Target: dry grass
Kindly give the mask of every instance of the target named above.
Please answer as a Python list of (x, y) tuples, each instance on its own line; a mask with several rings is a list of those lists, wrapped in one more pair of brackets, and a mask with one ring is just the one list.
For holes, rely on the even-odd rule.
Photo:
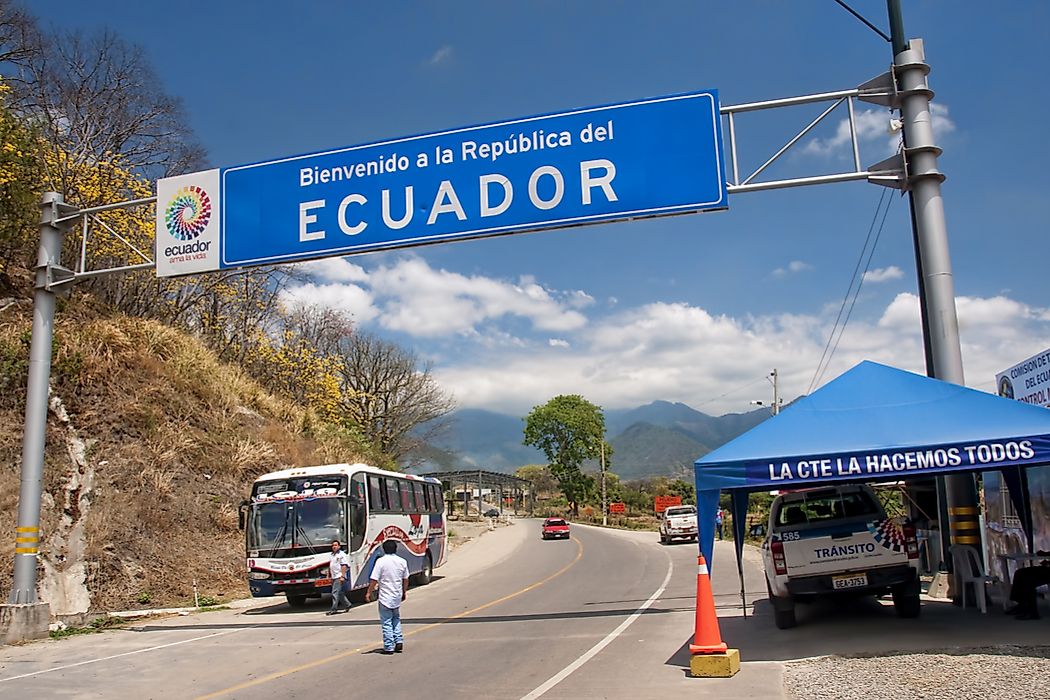
[[(84, 318), (75, 322), (61, 314), (56, 333), (56, 362), (63, 357), (66, 374), (55, 385), (81, 438), (95, 440), (88, 459), (96, 474), (86, 528), (86, 555), (95, 610), (136, 607), (140, 598), (155, 606), (184, 603), (192, 598), (192, 582), (196, 578), (200, 594), (223, 599), (247, 595), (243, 571), (243, 536), (237, 529), (237, 504), (247, 495), (251, 480), (261, 473), (288, 466), (363, 459), (354, 448), (353, 436), (338, 430), (316, 430), (316, 421), (300, 406), (264, 391), (238, 368), (221, 364), (200, 341), (155, 322), (128, 318)], [(21, 445), (22, 402), (0, 403), (0, 529), (13, 531), (19, 481), (18, 468)], [(43, 537), (53, 530), (65, 498), (65, 479), (71, 466), (59, 425), (49, 424), (43, 517)], [(29, 315), (0, 322), (0, 342), (17, 343), (29, 326)], [(0, 538), (0, 558), (10, 562), (13, 554), (12, 538)], [(0, 590), (10, 589), (10, 567), (0, 566)]]

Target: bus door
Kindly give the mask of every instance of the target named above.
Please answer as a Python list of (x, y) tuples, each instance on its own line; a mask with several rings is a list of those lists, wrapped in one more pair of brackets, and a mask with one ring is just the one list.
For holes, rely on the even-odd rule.
[(367, 541), (368, 512), (366, 490), (366, 479), (364, 474), (358, 473), (351, 477), (348, 493), (349, 506), (348, 511), (348, 526), (349, 540), (347, 548), (350, 567), (350, 574), (349, 579), (354, 587), (358, 585), (358, 578), (364, 565), (364, 559), (368, 553), (368, 549), (365, 545)]

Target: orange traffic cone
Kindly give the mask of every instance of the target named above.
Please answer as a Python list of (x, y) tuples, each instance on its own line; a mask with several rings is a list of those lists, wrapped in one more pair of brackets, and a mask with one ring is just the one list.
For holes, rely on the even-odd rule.
[(690, 647), (690, 675), (694, 677), (731, 677), (740, 670), (740, 655), (738, 649), (728, 649), (726, 644), (721, 640), (709, 572), (702, 553), (698, 558), (697, 597), (694, 640)]
[(692, 655), (705, 654), (726, 654), (727, 646), (721, 639), (709, 573), (705, 558), (701, 553), (698, 559), (697, 592), (694, 641), (690, 646), (690, 651)]

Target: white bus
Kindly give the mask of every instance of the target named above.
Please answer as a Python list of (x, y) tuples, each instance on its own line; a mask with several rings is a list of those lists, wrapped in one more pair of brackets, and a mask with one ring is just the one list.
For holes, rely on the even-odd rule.
[(239, 521), (246, 532), (247, 573), (250, 590), (254, 597), (285, 595), (290, 606), (301, 607), (307, 600), (330, 592), (329, 564), (332, 540), (340, 540), (350, 562), (349, 591), (366, 588), (374, 561), (382, 552), (381, 544), (390, 538), (398, 543), (398, 554), (406, 559), (416, 584), (429, 584), (434, 568), (445, 563), (447, 550), (445, 513), (441, 484), (437, 479), (390, 472), (362, 464), (335, 464), (288, 469), (263, 475), (253, 483), (250, 500), (242, 504)]

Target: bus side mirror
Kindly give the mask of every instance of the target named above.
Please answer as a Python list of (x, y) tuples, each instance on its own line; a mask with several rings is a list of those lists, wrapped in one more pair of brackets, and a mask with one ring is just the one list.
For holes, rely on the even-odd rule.
[(238, 529), (242, 531), (246, 528), (247, 513), (249, 505), (248, 501), (242, 501), (238, 508)]

